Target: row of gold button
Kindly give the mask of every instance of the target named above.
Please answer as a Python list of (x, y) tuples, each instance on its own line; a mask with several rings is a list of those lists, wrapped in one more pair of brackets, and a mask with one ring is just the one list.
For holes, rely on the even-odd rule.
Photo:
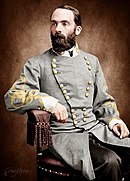
[[(86, 89), (87, 92), (85, 93), (85, 97), (89, 97), (89, 93), (88, 92), (90, 89), (89, 85), (93, 84), (92, 83), (91, 81), (88, 81), (88, 85)], [(91, 66), (89, 60), (88, 62), (88, 57), (86, 55), (84, 58), (86, 61), (87, 67), (88, 65), (88, 70), (91, 71)]]
[(52, 110), (51, 109), (47, 110), (44, 106), (44, 108), (42, 108), (39, 106), (38, 105), (37, 110), (42, 110), (47, 111), (51, 113), (52, 113)]
[(86, 88), (87, 93), (86, 91), (85, 96), (85, 97), (89, 97), (89, 95), (88, 91), (90, 91), (90, 89), (89, 85), (93, 84), (92, 83), (91, 81), (88, 81), (87, 85), (88, 83), (88, 86)]
[(83, 108), (83, 112), (84, 110), (83, 115), (84, 116), (83, 120), (85, 123), (87, 120), (87, 118), (85, 116), (87, 116), (87, 111), (86, 113), (87, 108), (85, 108), (87, 107)]
[(59, 73), (58, 72), (56, 68), (57, 67), (56, 62), (57, 61), (54, 57), (52, 60), (52, 66), (53, 72), (55, 75)]
[(60, 87), (62, 91), (65, 96), (66, 100), (69, 100), (71, 98), (69, 97), (71, 96), (67, 95), (67, 91), (68, 90), (64, 89), (64, 84), (62, 83), (61, 82)]
[(88, 70), (91, 71), (91, 66), (89, 60), (88, 62), (88, 57), (86, 55), (84, 58), (86, 61), (87, 67), (88, 65)]
[(74, 108), (70, 108), (72, 109), (70, 110), (72, 114), (72, 118), (75, 126), (76, 125), (78, 124), (78, 122), (79, 121), (75, 120), (77, 116), (73, 113), (75, 113), (75, 109)]
[[(57, 61), (54, 57), (52, 60), (52, 64), (53, 72), (55, 75), (59, 73), (58, 72), (56, 68), (57, 67), (56, 62)], [(64, 88), (64, 83), (63, 85), (61, 82), (60, 87), (62, 91), (65, 96), (66, 100), (69, 100), (70, 98), (71, 97), (67, 95), (67, 90), (66, 89), (62, 89)]]
[[(73, 121), (74, 119), (74, 124), (77, 125), (78, 123), (77, 119), (76, 121), (75, 118), (76, 120), (76, 115), (73, 113), (75, 113), (75, 109), (72, 108), (71, 110), (72, 116)], [(83, 121), (86, 122), (87, 120), (88, 119), (84, 117), (87, 116), (87, 113), (85, 112), (83, 114), (84, 118), (83, 116)], [(87, 110), (87, 108), (83, 108), (82, 111), (85, 111)]]

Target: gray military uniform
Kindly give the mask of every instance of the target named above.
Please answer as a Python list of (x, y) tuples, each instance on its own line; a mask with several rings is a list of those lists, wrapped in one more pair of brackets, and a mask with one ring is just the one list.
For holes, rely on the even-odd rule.
[[(51, 49), (44, 53), (28, 60), (24, 67), (20, 77), (6, 94), (5, 97), (6, 106), (8, 110), (18, 112), (22, 114), (31, 109), (46, 109), (42, 100), (47, 97), (51, 96), (59, 100), (59, 102), (67, 108), (68, 114), (68, 118), (66, 124), (51, 120), (51, 127), (53, 135), (53, 150), (57, 155), (61, 157), (74, 168), (78, 170), (82, 170), (83, 175), (90, 180), (94, 179), (95, 175), (93, 169), (91, 158), (89, 151), (89, 133), (91, 133), (97, 137), (101, 141), (107, 143), (121, 146), (130, 147), (130, 138), (125, 138), (122, 140), (115, 136), (108, 127), (109, 122), (113, 119), (119, 119), (119, 113), (116, 107), (115, 101), (112, 96), (108, 95), (107, 86), (97, 57), (82, 51), (75, 57), (70, 58), (56, 55)], [(52, 110), (45, 110), (50, 112)]]

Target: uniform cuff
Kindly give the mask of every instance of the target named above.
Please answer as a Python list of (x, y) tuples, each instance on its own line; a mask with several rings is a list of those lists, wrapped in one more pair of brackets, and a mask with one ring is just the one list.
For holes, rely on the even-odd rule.
[(43, 97), (41, 98), (42, 100), (46, 111), (53, 113), (54, 113), (54, 109), (56, 105), (59, 100), (53, 97), (49, 96), (47, 97)]
[(121, 119), (117, 119), (116, 118), (112, 119), (109, 123), (109, 125), (108, 125), (111, 130), (112, 130), (114, 125), (119, 124), (125, 124)]

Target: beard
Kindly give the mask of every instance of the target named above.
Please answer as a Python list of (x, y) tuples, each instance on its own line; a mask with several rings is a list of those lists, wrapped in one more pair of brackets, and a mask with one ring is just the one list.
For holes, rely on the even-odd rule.
[(77, 44), (76, 43), (75, 36), (76, 38), (75, 32), (74, 32), (70, 35), (68, 35), (67, 39), (63, 34), (57, 33), (54, 35), (51, 33), (51, 39), (53, 50), (58, 53), (68, 50)]

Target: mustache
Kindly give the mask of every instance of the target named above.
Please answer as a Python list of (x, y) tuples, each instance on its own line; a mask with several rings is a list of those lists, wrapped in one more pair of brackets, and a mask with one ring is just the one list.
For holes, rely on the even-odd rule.
[(57, 33), (54, 35), (51, 34), (52, 45), (53, 44), (58, 44), (60, 46), (66, 45), (65, 44), (67, 40), (67, 39), (64, 35), (60, 33)]
[(62, 38), (66, 39), (66, 38), (63, 34), (59, 33), (55, 33), (55, 35), (51, 35), (55, 38)]
[(54, 36), (51, 31), (51, 40), (53, 48), (56, 52), (61, 52), (69, 49), (75, 45), (75, 33), (73, 33), (67, 37), (64, 35), (60, 33), (58, 33), (56, 32)]

